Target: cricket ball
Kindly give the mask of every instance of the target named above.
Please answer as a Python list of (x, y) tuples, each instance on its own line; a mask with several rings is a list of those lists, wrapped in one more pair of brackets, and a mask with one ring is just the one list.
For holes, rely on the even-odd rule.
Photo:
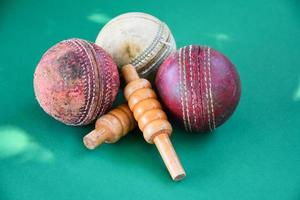
[(80, 39), (68, 39), (60, 42), (49, 49), (42, 57), (36, 68), (34, 75), (34, 89), (37, 100), (46, 113), (58, 120), (69, 125), (85, 125), (90, 123), (98, 116), (103, 114), (108, 111), (116, 97), (120, 84), (118, 70), (116, 65), (108, 53), (107, 53), (100, 47), (88, 41)]
[(179, 122), (184, 126), (187, 131), (194, 132), (202, 132), (211, 131), (225, 122), (231, 116), (238, 104), (240, 98), (241, 90), (239, 75), (235, 67), (228, 58), (221, 53), (209, 47), (190, 45), (179, 49), (176, 53), (171, 54), (163, 63), (160, 67), (157, 73), (155, 83), (160, 97), (164, 105)]
[(153, 80), (159, 66), (168, 55), (176, 51), (176, 46), (175, 41), (170, 30), (166, 24), (155, 17), (145, 13), (133, 12), (131, 13), (125, 13), (114, 18), (103, 27), (99, 33), (96, 40), (96, 44), (100, 46), (108, 52), (116, 63), (119, 68), (127, 64), (132, 64), (136, 69), (140, 77), (141, 77)]

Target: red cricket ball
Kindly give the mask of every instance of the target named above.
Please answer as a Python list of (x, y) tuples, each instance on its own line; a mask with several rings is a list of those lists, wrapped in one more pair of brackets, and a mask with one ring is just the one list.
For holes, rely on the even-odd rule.
[(182, 123), (187, 131), (203, 132), (207, 131), (211, 131), (222, 124), (231, 116), (238, 104), (240, 97), (241, 89), (239, 76), (233, 64), (221, 53), (209, 47), (191, 45), (179, 49), (176, 53), (172, 54), (163, 62), (158, 71), (155, 82), (159, 95), (163, 103), (176, 119)]
[(98, 115), (101, 115), (108, 111), (116, 97), (119, 87), (119, 76), (117, 67), (110, 56), (100, 47), (90, 42), (80, 39), (70, 39), (58, 43), (48, 50), (43, 56), (37, 66), (34, 76), (34, 89), (37, 100), (46, 113), (58, 120), (69, 125), (83, 125), (88, 124), (94, 120)]

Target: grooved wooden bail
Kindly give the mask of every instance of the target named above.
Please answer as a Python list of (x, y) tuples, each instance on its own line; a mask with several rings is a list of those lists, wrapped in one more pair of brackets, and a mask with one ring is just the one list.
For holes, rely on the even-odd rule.
[(172, 132), (172, 128), (170, 123), (168, 122), (166, 114), (163, 111), (155, 93), (151, 88), (150, 82), (145, 79), (140, 79), (135, 69), (132, 65), (125, 65), (122, 69), (122, 73), (127, 84), (124, 90), (124, 95), (128, 102), (128, 105), (138, 123), (139, 128), (143, 133), (143, 135), (146, 141), (151, 144), (155, 144), (158, 149), (169, 172), (173, 180), (178, 181), (185, 177), (185, 172), (181, 164), (175, 151), (169, 138)]
[(109, 143), (114, 143), (118, 141), (121, 137), (125, 135), (130, 131), (136, 126), (136, 123), (132, 114), (127, 104), (123, 104), (112, 110), (106, 114), (102, 116), (97, 120), (95, 125), (95, 129), (85, 136), (84, 135), (83, 141), (84, 145), (89, 149), (93, 149), (100, 145), (104, 142)]

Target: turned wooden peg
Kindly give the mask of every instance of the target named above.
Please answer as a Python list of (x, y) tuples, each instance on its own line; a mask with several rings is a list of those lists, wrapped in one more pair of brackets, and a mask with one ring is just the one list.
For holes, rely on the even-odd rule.
[(168, 122), (166, 114), (163, 111), (155, 93), (151, 88), (150, 82), (145, 79), (140, 78), (137, 73), (135, 68), (131, 65), (126, 65), (122, 67), (122, 73), (127, 84), (124, 90), (124, 95), (128, 102), (128, 105), (138, 123), (139, 128), (143, 133), (143, 135), (146, 141), (151, 144), (155, 144), (158, 149), (167, 168), (173, 180), (178, 181), (185, 177), (185, 172), (173, 147), (171, 142), (169, 138), (172, 132), (172, 128), (170, 123)]
[(85, 136), (84, 135), (83, 141), (84, 145), (89, 149), (93, 149), (100, 145), (104, 142), (109, 143), (114, 143), (116, 142), (122, 137), (135, 128), (136, 124), (135, 120), (127, 104), (122, 104), (109, 112), (98, 119), (97, 120), (95, 125), (95, 129)]

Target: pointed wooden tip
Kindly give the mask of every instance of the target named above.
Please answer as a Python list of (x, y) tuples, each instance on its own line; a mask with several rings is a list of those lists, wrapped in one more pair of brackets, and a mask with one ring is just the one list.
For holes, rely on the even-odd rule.
[(107, 140), (107, 134), (103, 134), (103, 131), (101, 131), (94, 129), (96, 130), (91, 131), (90, 133), (83, 137), (83, 142), (86, 147), (91, 150), (95, 149), (95, 148), (103, 143)]
[(156, 136), (155, 136), (154, 140), (153, 140), (156, 146), (159, 151), (162, 158), (173, 180), (176, 181), (183, 180), (181, 179), (185, 178), (186, 174), (181, 164), (177, 155), (169, 138), (168, 134), (167, 134), (162, 133)]

